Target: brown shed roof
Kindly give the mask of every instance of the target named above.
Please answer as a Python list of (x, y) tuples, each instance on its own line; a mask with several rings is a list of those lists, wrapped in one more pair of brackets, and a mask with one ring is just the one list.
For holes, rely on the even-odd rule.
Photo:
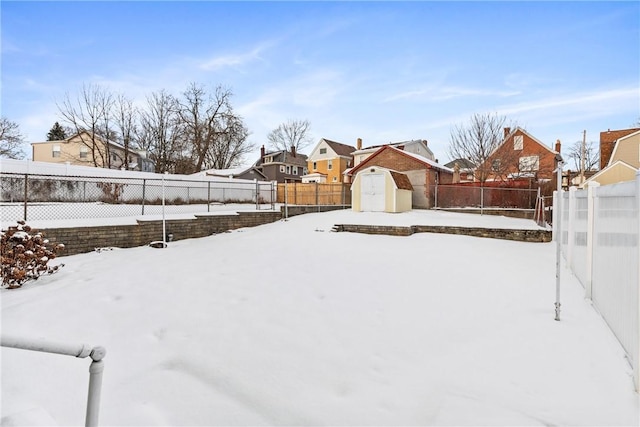
[(407, 175), (394, 171), (389, 170), (390, 173), (395, 182), (398, 189), (403, 189), (413, 191), (413, 187)]

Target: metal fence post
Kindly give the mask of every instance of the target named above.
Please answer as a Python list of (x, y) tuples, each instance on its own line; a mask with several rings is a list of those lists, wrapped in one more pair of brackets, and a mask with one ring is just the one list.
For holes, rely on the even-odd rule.
[(560, 266), (561, 262), (562, 238), (562, 226), (561, 228), (563, 214), (562, 209), (563, 200), (562, 181), (562, 173), (564, 162), (560, 160), (558, 161), (557, 174), (557, 199), (554, 204), (554, 214), (557, 209), (553, 226), (555, 231), (556, 241), (556, 290), (555, 313), (555, 320), (560, 322), (560, 309), (561, 305), (560, 300), (560, 292), (561, 270)]
[(24, 193), (24, 205), (23, 220), (27, 222), (27, 214), (28, 194), (28, 174), (25, 174)]
[(285, 216), (285, 220), (289, 219), (288, 218), (288, 190), (287, 181), (285, 177), (284, 182), (284, 198)]
[(91, 427), (98, 426), (102, 379), (102, 375), (104, 368), (104, 363), (101, 359), (105, 356), (106, 352), (103, 347), (98, 347), (93, 349), (90, 356), (93, 361), (90, 366), (89, 370), (90, 374), (86, 416), (85, 421), (85, 427)]
[(572, 268), (574, 267), (573, 256), (575, 239), (574, 238), (575, 219), (576, 213), (575, 214), (576, 206), (576, 195), (577, 187), (570, 187), (569, 189), (568, 208), (567, 239), (567, 252), (565, 256), (567, 263)]
[(254, 179), (255, 187), (255, 193), (256, 197), (255, 201), (256, 205), (256, 210), (259, 210), (259, 188), (257, 179)]
[(0, 338), (0, 345), (3, 347), (65, 355), (81, 358), (91, 357), (93, 361), (89, 367), (90, 376), (86, 411), (85, 426), (90, 427), (94, 427), (98, 425), (102, 378), (102, 373), (104, 369), (104, 363), (102, 360), (106, 355), (106, 350), (102, 347), (98, 346), (92, 348), (85, 344), (76, 345), (56, 342), (36, 341), (37, 340), (29, 341), (17, 337), (2, 335)]
[(144, 215), (145, 207), (146, 189), (146, 179), (143, 179), (142, 196), (142, 213), (140, 214)]
[(480, 189), (481, 190), (480, 193), (480, 211), (481, 215), (483, 215), (484, 201), (484, 188), (481, 184)]
[(211, 198), (211, 183), (209, 180), (207, 183), (207, 212), (210, 212)]
[(438, 208), (438, 181), (436, 181), (435, 187), (434, 202), (435, 208)]

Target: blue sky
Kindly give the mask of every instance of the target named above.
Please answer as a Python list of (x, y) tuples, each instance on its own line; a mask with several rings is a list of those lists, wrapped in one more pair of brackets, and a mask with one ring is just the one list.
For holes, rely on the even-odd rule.
[(68, 92), (74, 98), (84, 84), (97, 84), (128, 96), (142, 106), (146, 95), (163, 89), (178, 96), (194, 81), (212, 90), (219, 84), (233, 91), (232, 103), (251, 131), (250, 141), (259, 146), (266, 143), (267, 133), (289, 118), (310, 120), (314, 145), (321, 137), (353, 145), (361, 137), (365, 146), (412, 139), (426, 139), (440, 162), (448, 161), (449, 134), (453, 125), (466, 123), (473, 113), (495, 113), (506, 116), (551, 147), (559, 138), (565, 147), (581, 139), (585, 129), (588, 141), (598, 141), (601, 130), (630, 128), (640, 120), (640, 2), (418, 2), (278, 2), (148, 1), (126, 2), (57, 2), (4, 1), (0, 3), (2, 48), (1, 115), (18, 123), (28, 142), (44, 140), (52, 124), (61, 120), (57, 106)]

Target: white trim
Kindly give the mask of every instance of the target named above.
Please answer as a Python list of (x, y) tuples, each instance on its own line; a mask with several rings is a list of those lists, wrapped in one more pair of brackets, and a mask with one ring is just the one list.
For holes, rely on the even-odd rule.
[[(614, 148), (609, 159), (607, 166), (608, 167), (613, 164), (612, 162), (614, 158), (617, 151), (619, 145), (622, 140), (630, 138), (639, 134), (640, 134), (640, 131), (637, 131), (623, 137), (617, 139), (614, 143)], [(620, 161), (622, 160), (617, 160)]]

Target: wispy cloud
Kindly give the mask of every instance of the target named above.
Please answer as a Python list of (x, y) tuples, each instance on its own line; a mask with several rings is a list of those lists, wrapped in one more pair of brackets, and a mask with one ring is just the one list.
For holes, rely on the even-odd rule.
[(513, 115), (537, 111), (547, 111), (553, 109), (565, 109), (571, 106), (571, 111), (575, 113), (576, 109), (584, 110), (610, 112), (615, 111), (621, 108), (628, 106), (630, 102), (635, 102), (637, 108), (640, 95), (638, 91), (638, 86), (631, 86), (622, 88), (608, 89), (595, 92), (570, 94), (509, 105), (498, 108), (501, 114), (508, 115)]
[(385, 98), (383, 102), (390, 102), (408, 99), (418, 99), (424, 101), (440, 101), (464, 97), (487, 97), (491, 96), (504, 97), (509, 97), (519, 95), (521, 91), (511, 90), (493, 90), (468, 88), (453, 86), (441, 86), (437, 87), (432, 87), (410, 91), (402, 92)]
[(216, 71), (223, 68), (230, 67), (237, 67), (262, 59), (261, 54), (263, 52), (273, 45), (270, 43), (264, 43), (246, 52), (226, 54), (207, 59), (199, 65), (199, 68), (208, 71)]

